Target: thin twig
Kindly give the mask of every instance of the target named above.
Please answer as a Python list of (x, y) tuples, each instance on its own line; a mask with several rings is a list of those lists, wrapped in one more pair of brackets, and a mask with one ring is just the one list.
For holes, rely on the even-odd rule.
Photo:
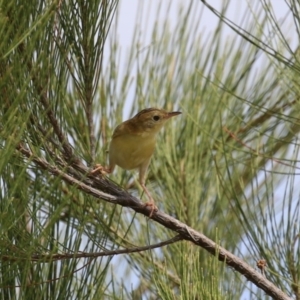
[[(107, 256), (113, 256), (123, 254), (127, 254), (131, 253), (142, 252), (153, 249), (158, 248), (183, 240), (183, 236), (177, 235), (176, 236), (166, 241), (150, 245), (138, 247), (121, 249), (122, 250), (109, 250), (101, 252), (91, 252), (93, 253), (86, 252), (74, 253), (70, 253), (52, 254), (54, 253), (46, 254), (35, 254), (30, 256), (30, 261), (41, 262), (50, 262), (54, 261), (70, 259), (89, 258), (95, 258)], [(3, 261), (13, 261), (28, 260), (28, 257), (21, 257), (9, 255), (1, 255), (0, 258)]]

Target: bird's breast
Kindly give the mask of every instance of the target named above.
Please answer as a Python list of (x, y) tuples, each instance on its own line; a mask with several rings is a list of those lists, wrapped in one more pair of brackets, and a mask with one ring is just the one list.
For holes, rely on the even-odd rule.
[(112, 139), (110, 146), (109, 153), (110, 164), (115, 164), (119, 166), (124, 169), (128, 170), (137, 168), (146, 161), (149, 160), (152, 155), (153, 154), (156, 142), (156, 138), (155, 135), (144, 134), (136, 135), (129, 134), (125, 134), (116, 137)]

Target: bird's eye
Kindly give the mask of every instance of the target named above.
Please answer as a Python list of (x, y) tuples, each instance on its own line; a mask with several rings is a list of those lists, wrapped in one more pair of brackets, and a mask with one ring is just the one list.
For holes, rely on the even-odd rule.
[(153, 120), (156, 121), (157, 121), (161, 118), (159, 116), (155, 115), (154, 117), (153, 115)]

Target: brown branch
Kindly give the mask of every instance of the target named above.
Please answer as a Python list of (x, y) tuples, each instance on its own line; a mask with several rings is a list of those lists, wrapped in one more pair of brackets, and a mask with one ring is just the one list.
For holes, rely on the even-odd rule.
[[(67, 174), (56, 167), (50, 164), (42, 158), (35, 157), (32, 153), (20, 144), (17, 148), (21, 153), (38, 165), (47, 170), (54, 175), (58, 176), (68, 183), (73, 185), (87, 193), (92, 195), (97, 198), (104, 200), (111, 203), (118, 204), (122, 206), (129, 207), (135, 211), (149, 217), (151, 210), (142, 202), (103, 177), (92, 176), (86, 177), (91, 171), (81, 163), (73, 164), (76, 169), (75, 171), (71, 166), (66, 169), (67, 172), (71, 172), (73, 176)], [(151, 219), (171, 230), (178, 233), (182, 239), (190, 241), (196, 245), (199, 246), (218, 258), (220, 261), (224, 262), (230, 267), (237, 271), (258, 287), (265, 291), (268, 295), (276, 299), (286, 300), (290, 299), (289, 297), (252, 267), (242, 260), (214, 242), (201, 233), (197, 231), (176, 219), (160, 211), (152, 213)], [(81, 179), (76, 177), (83, 174)]]
[(71, 146), (66, 137), (62, 131), (58, 122), (52, 110), (48, 101), (47, 97), (46, 97), (43, 92), (40, 96), (40, 100), (42, 104), (43, 105), (49, 120), (52, 125), (54, 131), (63, 147), (65, 153), (64, 153), (67, 159), (69, 160), (73, 158), (73, 151)]
[(85, 101), (87, 102), (85, 112), (86, 110), (87, 125), (88, 123), (89, 138), (90, 148), (91, 162), (94, 163), (95, 157), (95, 147), (96, 143), (95, 134), (95, 128), (93, 120), (93, 108), (92, 101)]
[(28, 158), (32, 160), (35, 164), (39, 165), (42, 169), (48, 170), (52, 175), (58, 176), (68, 183), (72, 185), (77, 186), (77, 188), (97, 198), (100, 198), (106, 201), (110, 202), (115, 203), (114, 201), (117, 199), (115, 196), (102, 192), (90, 186), (89, 186), (64, 172), (55, 166), (52, 165), (45, 160), (45, 159), (34, 156), (31, 151), (27, 149), (22, 145), (20, 144), (17, 148), (20, 152)]
[[(114, 250), (99, 252), (95, 252), (91, 253), (87, 252), (73, 253), (49, 254), (37, 254), (31, 255), (30, 260), (37, 262), (49, 262), (68, 259), (91, 258), (95, 258), (107, 256), (113, 256), (123, 254), (127, 254), (131, 253), (142, 252), (153, 249), (158, 248), (183, 240), (183, 236), (177, 235), (176, 236), (166, 241), (146, 246), (130, 248), (127, 248), (119, 250)], [(3, 261), (13, 261), (28, 260), (28, 257), (21, 257), (9, 255), (1, 255), (0, 259)]]
[[(46, 94), (45, 89), (40, 83), (40, 79), (36, 73), (38, 73), (33, 71), (34, 69), (31, 62), (27, 60), (26, 64), (29, 71), (31, 75), (32, 82), (33, 82), (39, 94), (39, 98), (40, 102), (45, 110), (47, 116), (51, 125), (52, 125), (54, 132), (55, 133), (63, 148), (64, 152), (64, 156), (65, 156), (67, 160), (75, 159), (73, 156), (73, 150), (67, 138), (62, 130), (58, 121), (56, 118), (54, 113), (49, 103), (48, 98)], [(21, 53), (26, 53), (26, 49), (25, 48), (24, 43), (21, 43), (18, 48)]]
[(271, 156), (269, 156), (264, 153), (258, 151), (249, 146), (240, 139), (237, 136), (237, 135), (232, 132), (225, 126), (223, 126), (223, 130), (230, 135), (228, 136), (230, 137), (236, 141), (244, 147), (250, 150), (253, 155), (259, 156), (266, 159), (269, 159), (277, 163), (285, 166), (292, 167), (295, 169), (300, 169), (300, 167), (297, 167), (290, 164), (286, 163), (281, 160)]

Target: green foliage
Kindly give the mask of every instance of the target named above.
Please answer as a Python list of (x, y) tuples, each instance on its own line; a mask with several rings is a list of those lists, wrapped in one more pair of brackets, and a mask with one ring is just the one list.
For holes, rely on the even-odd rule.
[[(30, 1), (25, 5), (15, 1), (2, 0), (0, 4), (0, 91), (0, 225), (1, 230), (0, 249), (0, 299), (239, 299), (244, 292), (256, 299), (266, 299), (265, 294), (209, 254), (189, 242), (181, 241), (156, 250), (118, 256), (61, 260), (31, 260), (34, 255), (65, 253), (98, 252), (153, 244), (173, 237), (174, 233), (131, 210), (100, 201), (70, 185), (33, 160), (33, 156), (65, 172), (75, 156), (91, 168), (97, 161), (105, 165), (107, 147), (114, 127), (122, 121), (122, 114), (133, 114), (146, 107), (161, 107), (169, 110), (178, 109), (184, 113), (170, 121), (159, 136), (156, 152), (151, 164), (147, 185), (154, 195), (159, 208), (209, 237), (254, 267), (258, 258), (267, 260), (266, 277), (288, 294), (299, 298), (299, 191), (297, 185), (298, 174), (299, 96), (299, 53), (292, 49), (270, 7), (262, 1), (260, 10), (254, 6), (246, 15), (241, 25), (230, 24), (236, 32), (224, 40), (227, 18), (220, 18), (216, 29), (207, 36), (199, 32), (202, 3), (194, 2), (179, 11), (174, 26), (167, 15), (163, 22), (157, 21), (152, 29), (151, 44), (145, 46), (137, 25), (125, 66), (119, 66), (119, 55), (123, 50), (118, 42), (116, 9), (119, 1)], [(118, 170), (110, 178), (137, 196), (141, 195), (132, 173)], [(296, 3), (290, 6), (296, 26), (299, 19)], [(27, 157), (19, 149), (23, 146), (33, 154)], [(222, 9), (223, 17), (228, 12), (225, 4)], [(73, 147), (68, 148), (67, 139)]]

